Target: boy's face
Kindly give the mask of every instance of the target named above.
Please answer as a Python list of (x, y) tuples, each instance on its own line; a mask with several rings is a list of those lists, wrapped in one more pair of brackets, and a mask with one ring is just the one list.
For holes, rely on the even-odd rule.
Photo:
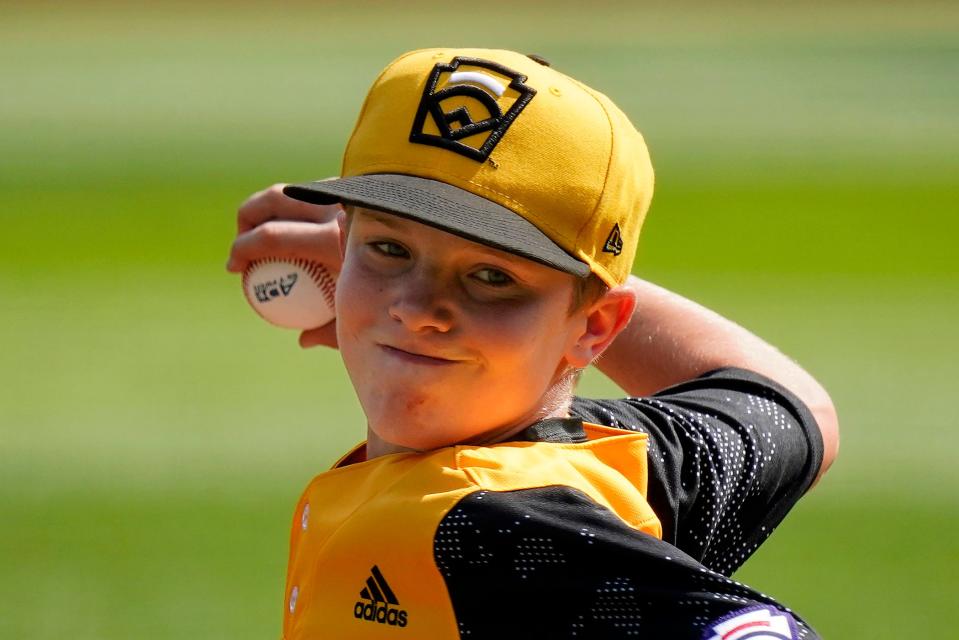
[(368, 420), (371, 440), (406, 449), (427, 450), (458, 443), (492, 442), (549, 415), (563, 414), (565, 407), (553, 388), (572, 363), (579, 367), (572, 349), (587, 326), (585, 311), (569, 313), (574, 276), (520, 257), (481, 245), (417, 222), (367, 209), (356, 209), (348, 233), (343, 231), (344, 260), (336, 291), (338, 346)]

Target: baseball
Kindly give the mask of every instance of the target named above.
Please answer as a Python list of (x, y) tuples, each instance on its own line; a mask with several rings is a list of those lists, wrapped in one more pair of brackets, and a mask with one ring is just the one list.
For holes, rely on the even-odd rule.
[(334, 296), (335, 290), (335, 280), (328, 270), (321, 264), (303, 259), (267, 258), (251, 262), (243, 275), (242, 283), (247, 300), (257, 313), (267, 321), (277, 326), (296, 329), (310, 329), (322, 326), (333, 320), (335, 316)]

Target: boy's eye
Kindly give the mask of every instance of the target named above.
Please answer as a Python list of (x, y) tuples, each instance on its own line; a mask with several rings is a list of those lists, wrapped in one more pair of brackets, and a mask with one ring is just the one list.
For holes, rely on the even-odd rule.
[(409, 255), (407, 251), (403, 246), (393, 242), (385, 241), (369, 243), (375, 250), (381, 254), (393, 257), (406, 257)]
[(502, 271), (492, 268), (483, 268), (473, 273), (474, 277), (488, 285), (495, 286), (505, 286), (513, 282), (513, 278)]

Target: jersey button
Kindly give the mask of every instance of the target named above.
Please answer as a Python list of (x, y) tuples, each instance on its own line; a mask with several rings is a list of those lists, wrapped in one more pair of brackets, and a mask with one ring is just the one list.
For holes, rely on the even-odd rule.
[(291, 614), (294, 612), (298, 596), (299, 591), (298, 586), (294, 586), (291, 591), (289, 603), (289, 610)]

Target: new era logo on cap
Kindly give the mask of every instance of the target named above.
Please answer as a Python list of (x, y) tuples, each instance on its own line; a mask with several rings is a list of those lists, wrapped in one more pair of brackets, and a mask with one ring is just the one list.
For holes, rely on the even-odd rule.
[(537, 92), (525, 84), (526, 76), (497, 63), (476, 58), (455, 57), (450, 63), (436, 63), (430, 74), (416, 113), (410, 137), (411, 142), (436, 146), (450, 150), (479, 162), (485, 161), (514, 120)]
[(623, 242), (620, 228), (617, 222), (615, 223), (606, 240), (603, 250), (604, 252), (611, 253), (617, 256), (623, 251)]

